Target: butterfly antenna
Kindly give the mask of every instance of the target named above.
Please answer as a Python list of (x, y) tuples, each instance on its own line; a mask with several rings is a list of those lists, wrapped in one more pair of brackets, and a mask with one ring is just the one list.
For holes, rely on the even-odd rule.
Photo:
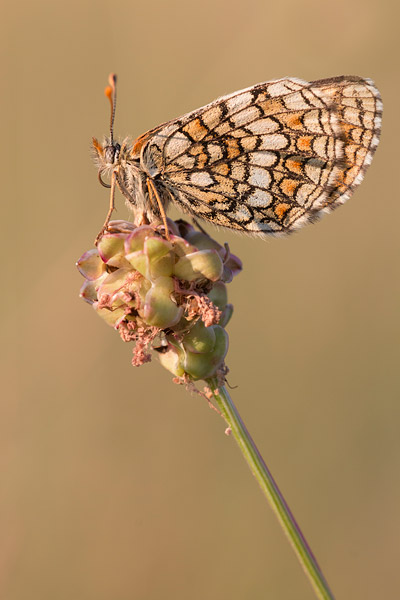
[(114, 141), (113, 136), (114, 123), (116, 104), (116, 87), (117, 77), (115, 74), (111, 73), (108, 78), (109, 84), (105, 89), (104, 93), (109, 100), (111, 105), (110, 128), (110, 142), (112, 146)]

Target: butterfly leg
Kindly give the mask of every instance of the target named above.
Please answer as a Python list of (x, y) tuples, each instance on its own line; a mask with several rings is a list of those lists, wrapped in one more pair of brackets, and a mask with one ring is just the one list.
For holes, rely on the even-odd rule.
[(111, 216), (115, 208), (115, 202), (114, 200), (115, 196), (116, 174), (114, 170), (111, 177), (110, 204), (108, 212), (104, 223), (102, 228), (96, 237), (94, 241), (94, 245), (96, 246), (104, 234), (107, 228), (110, 221)]
[(147, 184), (150, 201), (152, 204), (152, 196), (154, 195), (158, 205), (165, 230), (165, 233), (167, 240), (170, 240), (169, 230), (168, 227), (166, 215), (163, 205), (154, 183), (148, 176), (146, 182)]

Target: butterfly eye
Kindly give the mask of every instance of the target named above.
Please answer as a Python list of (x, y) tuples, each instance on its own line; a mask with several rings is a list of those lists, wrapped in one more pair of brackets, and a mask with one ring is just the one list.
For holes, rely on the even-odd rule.
[(106, 146), (104, 152), (105, 161), (110, 164), (114, 164), (118, 158), (120, 151), (120, 144), (116, 143), (114, 143), (114, 144)]

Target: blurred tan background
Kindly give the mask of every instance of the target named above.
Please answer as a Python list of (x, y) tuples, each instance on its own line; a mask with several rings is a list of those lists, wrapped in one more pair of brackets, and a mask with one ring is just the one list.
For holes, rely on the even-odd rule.
[[(312, 599), (312, 590), (233, 441), (224, 435), (224, 422), (201, 400), (175, 385), (156, 361), (137, 370), (130, 365), (131, 350), (77, 295), (83, 280), (73, 264), (91, 244), (105, 217), (109, 193), (99, 186), (89, 152), (90, 137), (107, 134), (109, 114), (103, 91), (110, 70), (119, 74), (116, 134), (134, 136), (223, 95), (261, 81), (290, 75), (310, 80), (343, 74), (370, 76), (381, 90), (385, 108), (381, 144), (362, 186), (343, 208), (288, 239), (264, 242), (219, 231), (215, 236), (243, 259), (245, 270), (229, 289), (236, 310), (229, 328), (232, 396), (318, 558), (337, 599), (365, 600), (398, 597), (400, 537), (399, 233), (398, 156), (399, 119), (398, 18), (387, 1), (345, 0), (339, 2), (175, 1), (24, 1), (3, 6), (1, 27), (2, 65), (3, 261), (3, 376), (0, 423), (0, 599), (5, 600), (127, 600)], [(120, 198), (118, 219), (129, 215)]]

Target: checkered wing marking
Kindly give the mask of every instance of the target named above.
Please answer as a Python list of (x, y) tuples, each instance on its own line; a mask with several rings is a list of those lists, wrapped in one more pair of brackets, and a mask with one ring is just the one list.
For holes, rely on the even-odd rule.
[(372, 82), (358, 77), (344, 76), (310, 83), (291, 78), (263, 83), (218, 99), (210, 104), (158, 128), (147, 140), (142, 151), (142, 167), (160, 187), (167, 190), (176, 204), (185, 211), (218, 225), (261, 235), (287, 232), (297, 228), (320, 213), (334, 208), (345, 201), (361, 181), (378, 143), (382, 106), (378, 92)]

